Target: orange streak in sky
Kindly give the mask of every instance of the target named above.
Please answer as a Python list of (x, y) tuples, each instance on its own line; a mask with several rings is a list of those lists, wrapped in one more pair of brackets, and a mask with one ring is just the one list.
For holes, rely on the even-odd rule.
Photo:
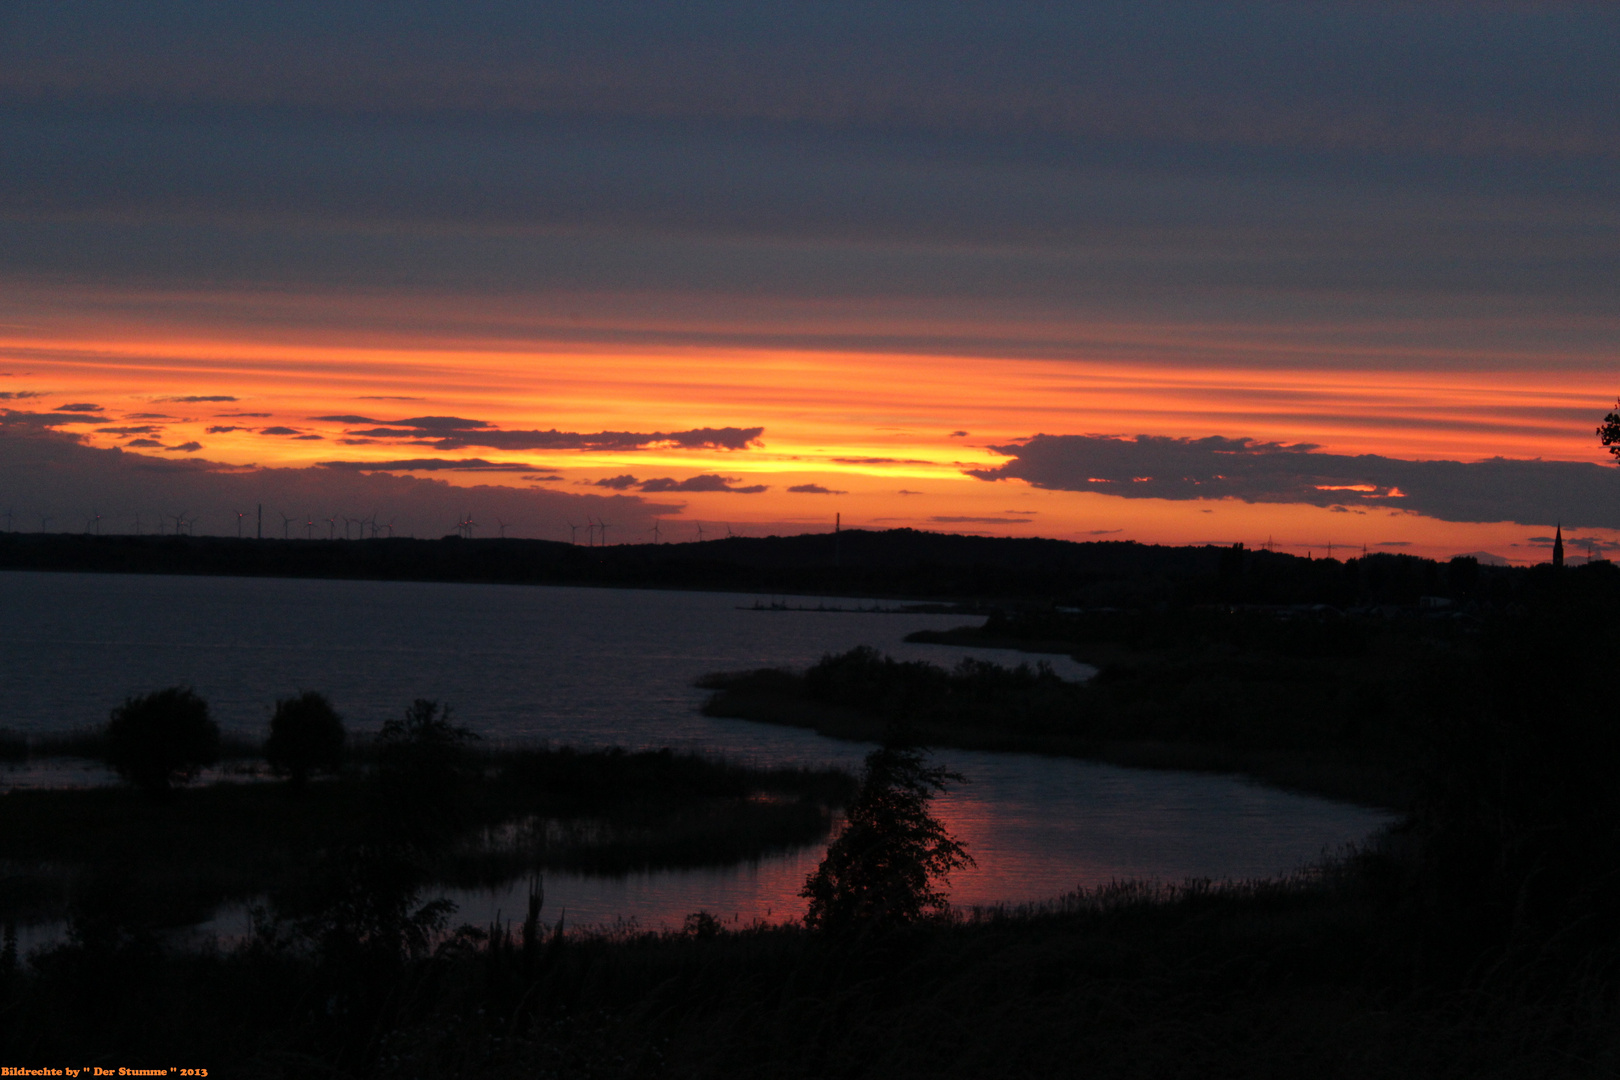
[[(1203, 341), (1190, 328), (1170, 328), (1155, 340), (1166, 361), (1141, 359), (1152, 343), (1140, 329), (1098, 326), (1095, 346), (1067, 359), (694, 345), (581, 344), (467, 332), (461, 340), (346, 330), (271, 321), (253, 327), (141, 319), (121, 310), (93, 320), (43, 319), (35, 325), (0, 327), (0, 357), (11, 373), (3, 388), (43, 392), (38, 409), (84, 400), (106, 406), (108, 424), (74, 426), (98, 446), (122, 445), (129, 436), (93, 433), (96, 426), (131, 426), (130, 413), (160, 413), (164, 444), (201, 441), (203, 458), (237, 464), (300, 465), (336, 458), (371, 460), (434, 456), (431, 447), (386, 443), (341, 445), (350, 426), (311, 417), (351, 413), (384, 420), (423, 415), (467, 417), (510, 429), (665, 432), (701, 427), (765, 427), (762, 447), (736, 452), (666, 449), (605, 453), (468, 448), (448, 455), (525, 462), (585, 482), (627, 471), (640, 478), (718, 473), (772, 486), (767, 495), (686, 494), (688, 519), (818, 524), (840, 510), (848, 523), (1070, 536), (1123, 536), (1172, 542), (1256, 540), (1266, 525), (1304, 546), (1336, 529), (1345, 544), (1409, 539), (1427, 549), (1519, 542), (1525, 528), (1448, 525), (1380, 509), (1374, 525), (1314, 508), (1159, 502), (1035, 490), (1020, 483), (987, 483), (961, 474), (1005, 460), (990, 448), (1041, 433), (1250, 437), (1262, 441), (1317, 444), (1333, 453), (1469, 460), (1498, 456), (1603, 461), (1592, 431), (1616, 390), (1609, 373), (1586, 364), (1560, 369), (1499, 356), (1490, 368), (1413, 369), (1417, 349), (1388, 346), (1404, 363), (1339, 369), (1307, 364), (1299, 343), (1221, 328)], [(787, 494), (786, 487), (809, 482), (848, 493), (837, 497)], [(306, 441), (258, 433), (273, 425), (323, 437)], [(164, 401), (193, 395), (231, 395), (226, 403)], [(1277, 366), (1253, 367), (1240, 359), (1262, 354)], [(250, 430), (209, 434), (209, 427), (242, 426)], [(227, 418), (232, 412), (263, 412), (265, 417)], [(487, 475), (452, 482), (493, 482)]]

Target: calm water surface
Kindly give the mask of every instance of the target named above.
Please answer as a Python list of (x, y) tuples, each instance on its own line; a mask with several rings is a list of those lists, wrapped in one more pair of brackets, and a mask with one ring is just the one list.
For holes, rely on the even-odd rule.
[[(275, 699), (305, 687), (327, 693), (355, 730), (374, 730), (418, 696), (448, 701), (461, 721), (495, 741), (693, 749), (757, 763), (858, 763), (868, 748), (793, 729), (702, 716), (692, 679), (709, 671), (810, 664), (824, 654), (868, 643), (901, 658), (951, 663), (965, 653), (1013, 663), (1023, 655), (904, 644), (906, 633), (970, 622), (961, 616), (755, 611), (753, 595), (548, 587), (0, 572), (0, 680), (8, 707), (0, 726), (37, 734), (97, 724), (125, 696), (179, 683), (195, 686), (225, 730), (262, 735)], [(1264, 788), (1227, 777), (1124, 769), (1035, 755), (942, 751), (936, 757), (971, 780), (941, 800), (939, 813), (966, 842), (980, 865), (958, 875), (951, 895), (960, 904), (1037, 900), (1122, 877), (1239, 878), (1286, 873), (1347, 842), (1359, 841), (1388, 818), (1378, 812)], [(547, 914), (566, 908), (575, 925), (631, 918), (651, 927), (702, 909), (746, 922), (799, 913), (796, 891), (821, 855), (815, 848), (725, 871), (660, 872), (613, 880), (554, 874), (547, 878)], [(457, 894), (464, 919), (523, 911), (521, 888), (493, 894)], [(1083, 679), (1090, 669), (1064, 660), (1058, 673)], [(52, 782), (81, 782), (95, 775), (71, 768)]]

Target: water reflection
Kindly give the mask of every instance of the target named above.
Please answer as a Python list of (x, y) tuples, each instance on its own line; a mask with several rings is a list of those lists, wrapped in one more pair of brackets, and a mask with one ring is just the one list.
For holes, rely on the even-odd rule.
[[(901, 658), (951, 663), (967, 652), (1004, 662), (1024, 656), (905, 644), (905, 634), (971, 622), (961, 616), (751, 611), (752, 597), (733, 594), (506, 586), (0, 572), (0, 676), (8, 690), (7, 726), (30, 732), (60, 731), (102, 722), (123, 697), (174, 683), (195, 686), (227, 731), (262, 738), (274, 700), (302, 687), (325, 691), (355, 729), (374, 730), (416, 696), (450, 701), (462, 722), (496, 741), (699, 750), (763, 765), (839, 763), (856, 769), (868, 747), (823, 738), (813, 732), (701, 715), (693, 678), (709, 671), (812, 664), (824, 654), (868, 643)], [(1130, 770), (1031, 755), (949, 751), (940, 760), (973, 781), (942, 800), (939, 813), (966, 840), (980, 867), (959, 876), (952, 897), (963, 904), (1035, 900), (1120, 877), (1241, 878), (1289, 872), (1328, 849), (1361, 839), (1386, 819), (1375, 811), (1259, 788), (1232, 778)], [(595, 924), (628, 915), (647, 925), (674, 924), (697, 909), (747, 921), (801, 911), (797, 890), (822, 854), (815, 848), (721, 871), (669, 871), (612, 879), (548, 875), (548, 911)], [(523, 909), (519, 886), (496, 895), (461, 893), (462, 917), (475, 922)], [(39, 778), (74, 786), (106, 777), (73, 764)], [(1084, 667), (1064, 666), (1065, 676), (1083, 677)]]
[[(964, 616), (738, 610), (753, 599), (741, 594), (457, 584), (0, 572), (0, 676), (8, 690), (7, 727), (32, 734), (102, 724), (110, 708), (128, 695), (178, 683), (196, 688), (226, 731), (262, 737), (275, 699), (302, 687), (324, 691), (354, 728), (374, 730), (417, 696), (449, 701), (464, 723), (489, 737), (582, 746), (689, 747), (775, 760), (780, 741), (772, 730), (713, 722), (694, 711), (705, 695), (690, 684), (701, 673), (769, 666), (808, 666), (823, 655), (867, 643), (904, 658), (954, 662), (963, 650), (904, 643), (906, 633), (975, 622)], [(975, 654), (1007, 660), (1009, 654), (992, 650)], [(1087, 670), (1075, 664), (1064, 671), (1077, 677)]]
[[(1390, 820), (1389, 815), (1261, 787), (1233, 777), (1138, 770), (1029, 755), (942, 751), (936, 759), (971, 779), (936, 801), (937, 815), (965, 841), (978, 866), (955, 874), (950, 892), (953, 904), (968, 906), (1048, 900), (1072, 890), (1132, 878), (1178, 882), (1190, 878), (1241, 880), (1287, 874), (1366, 836)], [(702, 909), (741, 925), (799, 917), (805, 904), (797, 894), (824, 851), (819, 845), (749, 865), (713, 870), (667, 871), (610, 878), (548, 872), (546, 888), (548, 919), (566, 907), (573, 925), (607, 925), (620, 918), (633, 918), (645, 929), (680, 927), (685, 915)], [(500, 913), (522, 912), (527, 893), (523, 881), (503, 889), (451, 891), (463, 921), (486, 923)]]

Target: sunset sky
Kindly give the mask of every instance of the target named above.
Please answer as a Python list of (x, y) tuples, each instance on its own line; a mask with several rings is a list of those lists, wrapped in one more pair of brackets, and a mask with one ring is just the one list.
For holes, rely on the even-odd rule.
[(262, 504), (266, 535), (342, 535), (368, 517), (401, 533), (442, 536), (470, 512), (479, 534), (586, 540), (586, 520), (609, 521), (609, 542), (795, 532), (845, 526), (1181, 543), (1266, 543), (1302, 554), (1370, 550), (1542, 560), (1555, 522), (1583, 555), (1620, 541), (1620, 474), (1593, 433), (1620, 393), (1620, 8), (1608, 3), (1025, 3), (396, 3), (7, 3), (0, 10), (0, 507), (16, 530), (172, 531), (176, 516), (223, 535)]

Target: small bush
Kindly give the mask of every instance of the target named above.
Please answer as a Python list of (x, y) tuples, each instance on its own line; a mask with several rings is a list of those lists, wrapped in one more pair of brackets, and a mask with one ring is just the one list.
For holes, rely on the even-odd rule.
[(468, 745), (480, 737), (469, 729), (452, 723), (450, 707), (429, 699), (416, 699), (402, 718), (386, 721), (377, 738), (380, 761), (385, 774), (402, 775), (412, 783), (433, 786), (446, 786), (463, 777), (468, 768)]
[(342, 765), (346, 734), (341, 719), (324, 695), (314, 691), (306, 691), (295, 697), (278, 700), (270, 726), (270, 734), (264, 748), (265, 758), (277, 774), (287, 776), (294, 787), (301, 787), (313, 772), (336, 772)]
[(203, 767), (219, 760), (220, 732), (217, 724), (210, 718), (207, 703), (188, 687), (172, 687), (128, 699), (113, 710), (106, 730), (106, 761), (123, 779), (156, 796), (167, 794), (173, 785), (189, 783)]
[(471, 730), (451, 723), (451, 708), (434, 700), (416, 699), (402, 718), (386, 721), (377, 737), (378, 777), (391, 817), (390, 828), (421, 839), (425, 835), (455, 829), (461, 812), (456, 796), (480, 771), (468, 745), (480, 738)]

